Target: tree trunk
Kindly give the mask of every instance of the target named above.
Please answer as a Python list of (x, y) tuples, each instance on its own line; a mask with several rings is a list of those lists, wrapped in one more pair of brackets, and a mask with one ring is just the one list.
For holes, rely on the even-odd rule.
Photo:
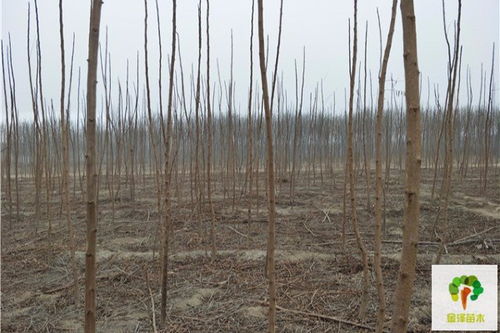
[(259, 54), (263, 99), (266, 124), (267, 158), (268, 213), (268, 250), (266, 263), (269, 287), (268, 288), (269, 297), (268, 332), (275, 333), (276, 317), (276, 297), (275, 274), (275, 260), (274, 256), (275, 244), (275, 189), (273, 153), (272, 118), (269, 97), (268, 85), (265, 61), (264, 28), (263, 5), (263, 0), (258, 0), (258, 24), (259, 46)]
[(207, 99), (207, 130), (208, 134), (207, 143), (207, 171), (206, 169), (207, 177), (207, 197), (211, 216), (210, 225), (210, 238), (211, 250), (212, 258), (215, 258), (216, 254), (215, 239), (215, 214), (213, 206), (212, 197), (212, 181), (211, 177), (212, 171), (211, 172), (212, 166), (211, 167), (213, 135), (212, 130), (212, 118), (210, 86), (210, 49), (209, 26), (209, 0), (206, 1), (207, 6), (206, 25), (207, 47), (207, 79), (206, 77), (207, 93), (206, 97)]
[(419, 74), (417, 52), (416, 26), (413, 0), (402, 0), (401, 5), (402, 24), (403, 28), (404, 61), (405, 77), (407, 121), (406, 164), (406, 198), (403, 233), (403, 245), (401, 257), (401, 263), (397, 287), (393, 299), (392, 332), (401, 333), (407, 332), (409, 309), (414, 284), (419, 230), (419, 217), (420, 203), (419, 203), (421, 167), (421, 138), (420, 117)]
[(382, 220), (382, 197), (383, 193), (382, 166), (382, 127), (384, 107), (385, 83), (387, 69), (392, 43), (395, 25), (398, 0), (393, 0), (390, 25), (379, 76), (379, 89), (377, 106), (376, 125), (375, 150), (376, 170), (375, 221), (374, 263), (374, 267), (376, 278), (376, 286), (378, 298), (378, 306), (376, 332), (379, 333), (383, 332), (385, 317), (386, 302), (385, 301), (385, 293), (383, 280), (381, 256)]
[(164, 202), (165, 206), (164, 227), (164, 236), (162, 241), (163, 253), (162, 267), (161, 286), (161, 326), (166, 327), (167, 290), (168, 278), (168, 267), (169, 241), (171, 229), (171, 200), (170, 196), (171, 188), (171, 178), (174, 167), (171, 154), (172, 128), (173, 91), (176, 47), (176, 0), (172, 0), (173, 9), (172, 22), (172, 43), (169, 76), (168, 105), (167, 112), (167, 126), (164, 138), (165, 152), (165, 185)]
[(102, 4), (102, 0), (93, 0), (91, 8), (89, 34), (88, 59), (87, 86), (86, 147), (86, 166), (87, 196), (87, 242), (85, 280), (85, 333), (92, 333), (96, 331), (96, 246), (97, 224), (96, 203), (97, 199), (96, 184), (97, 179), (96, 168), (96, 95), (97, 73), (97, 58), (99, 43), (99, 34)]
[(349, 185), (351, 213), (351, 220), (356, 239), (357, 245), (360, 251), (363, 267), (363, 284), (359, 315), (361, 319), (365, 316), (368, 299), (369, 277), (367, 252), (359, 230), (357, 213), (356, 208), (355, 182), (353, 153), (353, 113), (354, 91), (357, 55), (357, 0), (354, 0), (354, 24), (353, 47), (353, 51), (350, 72), (350, 90), (349, 103), (347, 149), (347, 170)]
[(69, 202), (69, 121), (66, 117), (65, 102), (65, 55), (64, 40), (63, 17), (63, 1), (59, 0), (59, 22), (61, 61), (61, 84), (60, 107), (60, 113), (62, 152), (63, 167), (62, 174), (62, 199), (64, 215), (68, 229), (69, 247), (71, 267), (74, 283), (73, 295), (75, 304), (78, 304), (78, 277), (75, 254), (75, 240), (73, 226), (71, 220)]

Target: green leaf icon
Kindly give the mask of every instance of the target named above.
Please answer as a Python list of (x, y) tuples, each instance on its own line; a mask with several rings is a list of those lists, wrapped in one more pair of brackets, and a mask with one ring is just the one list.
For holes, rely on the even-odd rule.
[(449, 285), (449, 290), (450, 294), (455, 295), (453, 294), (458, 294), (458, 286), (457, 286), (452, 283), (450, 284)]
[(479, 295), (483, 293), (484, 291), (485, 290), (481, 287), (477, 287), (479, 288), (474, 288), (473, 292), (475, 296), (476, 295)]

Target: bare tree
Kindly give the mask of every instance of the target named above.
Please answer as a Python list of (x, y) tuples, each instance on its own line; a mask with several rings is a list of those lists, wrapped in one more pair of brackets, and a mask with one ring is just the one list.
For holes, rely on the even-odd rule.
[(87, 83), (87, 104), (86, 127), (86, 152), (87, 210), (87, 242), (85, 280), (85, 333), (94, 333), (96, 330), (96, 247), (97, 225), (97, 213), (96, 209), (97, 195), (97, 191), (96, 184), (97, 180), (96, 165), (96, 96), (97, 74), (97, 67), (102, 0), (93, 0), (91, 4), (89, 31), (88, 62)]
[(302, 71), (300, 91), (300, 101), (299, 98), (299, 93), (297, 67), (295, 62), (295, 87), (296, 95), (295, 106), (294, 127), (294, 131), (292, 153), (292, 165), (290, 177), (290, 201), (293, 206), (294, 201), (295, 189), (295, 177), (298, 151), (300, 151), (299, 147), (302, 119), (302, 110), (304, 90), (305, 72), (305, 47), (303, 51)]
[(4, 98), (5, 116), (5, 122), (6, 131), (5, 129), (6, 138), (5, 161), (4, 163), (5, 167), (6, 178), (7, 188), (6, 194), (7, 198), (7, 208), (9, 219), (9, 229), (12, 229), (12, 202), (11, 179), (11, 163), (12, 133), (12, 129), (14, 121), (9, 115), (9, 111), (7, 91), (6, 84), (5, 59), (7, 51), (4, 52), (4, 45), (2, 39), (1, 43), (2, 67), (2, 77)]
[(205, 230), (207, 229), (202, 228), (202, 191), (200, 171), (200, 136), (201, 132), (200, 123), (200, 106), (201, 84), (201, 71), (202, 49), (202, 33), (201, 0), (199, 0), (198, 7), (198, 54), (197, 67), (195, 99), (195, 154), (194, 158), (195, 166), (195, 176), (194, 183), (197, 206), (197, 217), (201, 229)]
[(451, 182), (453, 167), (453, 139), (454, 133), (453, 124), (455, 104), (454, 96), (456, 92), (457, 76), (457, 72), (459, 65), (460, 35), (461, 12), (462, 2), (458, 0), (458, 14), (455, 37), (453, 55), (452, 57), (446, 26), (444, 1), (442, 2), (443, 10), (443, 20), (445, 36), (448, 50), (448, 82), (446, 98), (446, 108), (444, 117), (445, 139), (445, 151), (444, 166), (443, 185), (441, 190), (440, 203), (436, 222), (437, 224), (441, 210), (443, 213), (443, 220), (440, 231), (441, 245), (434, 263), (439, 264), (442, 252), (446, 246), (448, 241), (448, 211), (449, 195), (451, 188)]
[(367, 113), (371, 113), (371, 111), (367, 111), (366, 99), (367, 89), (367, 51), (368, 29), (368, 21), (366, 21), (365, 33), (364, 54), (364, 60), (363, 97), (362, 125), (361, 132), (362, 130), (362, 142), (363, 156), (365, 177), (367, 202), (366, 205), (368, 212), (371, 212), (370, 195), (371, 190), (370, 187), (370, 176), (371, 170), (370, 159), (367, 153), (367, 130), (366, 126), (367, 120)]
[(207, 6), (206, 11), (206, 32), (207, 54), (206, 65), (207, 69), (206, 86), (206, 90), (207, 128), (207, 159), (206, 163), (207, 183), (207, 198), (211, 215), (210, 224), (210, 239), (212, 256), (214, 259), (216, 254), (215, 241), (215, 214), (212, 199), (212, 181), (211, 177), (212, 171), (211, 161), (212, 157), (212, 143), (213, 139), (212, 126), (212, 113), (210, 99), (211, 101), (210, 84), (210, 57), (209, 12), (209, 0), (205, 1)]
[(19, 128), (18, 111), (16, 99), (16, 87), (14, 71), (12, 61), (12, 46), (10, 34), (9, 35), (9, 49), (7, 61), (6, 65), (9, 67), (8, 72), (10, 93), (11, 109), (11, 118), (13, 130), (14, 148), (14, 161), (15, 177), (16, 199), (16, 221), (20, 221), (20, 195), (19, 172), (19, 159), (20, 145)]
[(36, 71), (38, 82), (39, 109), (41, 113), (42, 124), (40, 133), (41, 143), (39, 150), (40, 162), (38, 166), (39, 178), (39, 185), (41, 189), (41, 183), (43, 171), (45, 170), (46, 194), (46, 217), (48, 221), (48, 234), (50, 239), (52, 228), (50, 213), (49, 203), (50, 193), (50, 178), (49, 173), (50, 173), (48, 160), (49, 156), (48, 151), (48, 135), (47, 131), (45, 103), (43, 92), (42, 65), (41, 38), (40, 40), (40, 24), (37, 0), (34, 1), (35, 9), (36, 45), (37, 65), (37, 71)]
[(487, 179), (489, 162), (490, 148), (490, 141), (492, 121), (493, 99), (493, 85), (495, 53), (495, 46), (493, 43), (492, 52), (492, 59), (490, 77), (489, 89), (486, 115), (485, 120), (484, 145), (484, 169), (482, 189), (482, 193), (486, 193), (487, 183)]
[(355, 183), (353, 152), (353, 112), (354, 90), (356, 70), (357, 54), (357, 0), (354, 0), (354, 13), (353, 36), (353, 44), (352, 59), (350, 63), (350, 88), (349, 103), (347, 149), (347, 167), (351, 208), (351, 220), (356, 238), (357, 245), (360, 251), (363, 267), (363, 281), (362, 294), (360, 308), (360, 318), (363, 318), (365, 314), (368, 301), (369, 276), (368, 259), (366, 249), (359, 230), (356, 206)]
[(248, 104), (247, 129), (247, 161), (246, 180), (248, 180), (248, 202), (247, 219), (248, 231), (250, 231), (250, 223), (252, 216), (252, 202), (253, 168), (253, 150), (254, 150), (252, 114), (252, 107), (253, 85), (253, 54), (254, 20), (254, 7), (256, 1), (252, 0), (252, 5), (250, 25), (251, 32), (250, 35), (250, 68), (249, 66), (250, 74), (249, 81)]
[(43, 169), (41, 161), (42, 157), (41, 150), (41, 134), (39, 118), (38, 91), (38, 85), (37, 74), (34, 79), (31, 62), (30, 39), (30, 33), (31, 27), (30, 22), (31, 16), (30, 7), (30, 3), (28, 3), (27, 46), (27, 54), (29, 78), (33, 115), (33, 120), (35, 133), (34, 136), (35, 145), (34, 150), (34, 161), (35, 195), (35, 212), (34, 223), (35, 233), (37, 232), (40, 218), (40, 196), (42, 177), (42, 171)]
[(420, 190), (421, 166), (421, 141), (419, 74), (417, 51), (416, 24), (413, 0), (401, 0), (401, 10), (403, 33), (405, 82), (406, 96), (407, 129), (406, 152), (406, 161), (405, 165), (406, 171), (406, 197), (403, 236), (403, 245), (401, 257), (401, 263), (396, 291), (393, 297), (392, 332), (407, 332), (409, 308), (414, 285), (419, 231)]
[[(376, 124), (375, 151), (376, 174), (375, 217), (375, 231), (374, 254), (374, 267), (376, 278), (376, 286), (378, 298), (377, 326), (375, 331), (378, 333), (382, 332), (384, 327), (386, 305), (381, 262), (382, 215), (382, 190), (383, 186), (382, 173), (382, 126), (384, 107), (385, 84), (388, 62), (392, 45), (392, 41), (394, 33), (398, 0), (393, 0), (391, 12), (391, 19), (383, 57), (379, 74), (379, 86), (377, 107)], [(380, 19), (379, 21), (379, 30), (380, 28)]]
[(267, 159), (268, 213), (268, 248), (266, 264), (269, 288), (268, 286), (269, 300), (268, 331), (271, 333), (275, 332), (276, 318), (276, 297), (275, 274), (275, 260), (274, 256), (275, 248), (275, 194), (274, 163), (272, 127), (272, 111), (270, 107), (269, 95), (266, 68), (265, 60), (264, 27), (263, 0), (258, 0), (258, 22), (259, 52), (260, 68), (262, 87), (262, 93), (266, 124), (266, 153)]
[(168, 105), (167, 110), (167, 123), (166, 132), (164, 137), (165, 155), (165, 164), (164, 173), (165, 171), (164, 204), (165, 213), (164, 220), (164, 237), (162, 241), (163, 252), (161, 286), (161, 326), (166, 327), (167, 288), (168, 278), (168, 267), (169, 241), (171, 230), (171, 197), (170, 199), (172, 169), (174, 169), (171, 152), (172, 138), (172, 127), (173, 122), (172, 118), (173, 100), (174, 73), (175, 65), (176, 43), (177, 38), (176, 31), (176, 0), (172, 0), (173, 9), (172, 22), (172, 43), (169, 76)]
[(61, 134), (63, 167), (62, 174), (62, 199), (64, 214), (68, 229), (69, 243), (69, 249), (71, 260), (71, 268), (73, 276), (74, 289), (73, 290), (74, 303), (78, 304), (78, 279), (75, 255), (75, 240), (73, 226), (71, 220), (69, 202), (69, 121), (66, 117), (65, 102), (65, 88), (66, 84), (65, 61), (64, 33), (63, 16), (63, 1), (59, 0), (59, 26), (60, 40), (61, 62), (61, 82), (60, 105), (60, 112)]
[[(161, 187), (161, 183), (160, 160), (159, 151), (155, 137), (155, 131), (154, 122), (152, 114), (149, 72), (148, 40), (148, 10), (147, 0), (144, 1), (145, 8), (144, 25), (144, 55), (146, 95), (146, 105), (149, 135), (153, 158), (155, 179), (157, 194), (156, 196), (157, 202), (158, 217), (157, 230), (165, 230), (161, 227), (163, 219), (163, 213), (161, 207), (161, 196), (162, 192)], [(158, 31), (160, 44), (159, 51), (160, 49), (159, 68), (160, 68), (158, 85), (159, 89), (159, 100), (161, 129), (163, 127), (163, 114), (162, 110), (163, 106), (162, 98), (161, 67), (162, 62), (161, 43), (161, 35), (159, 30)], [(153, 248), (153, 252), (155, 252), (156, 246), (156, 232)], [(158, 7), (157, 8), (158, 29), (159, 29), (159, 18)]]

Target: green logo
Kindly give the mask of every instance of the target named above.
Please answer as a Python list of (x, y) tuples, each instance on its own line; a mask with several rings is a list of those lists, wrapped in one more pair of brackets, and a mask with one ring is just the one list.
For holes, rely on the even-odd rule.
[(471, 301), (476, 301), (480, 295), (484, 292), (484, 290), (480, 282), (475, 275), (468, 276), (464, 275), (460, 277), (455, 277), (449, 285), (449, 290), (451, 297), (454, 302), (458, 301), (460, 295), (462, 306), (464, 310), (466, 309), (468, 296), (472, 293), (473, 294), (469, 296)]

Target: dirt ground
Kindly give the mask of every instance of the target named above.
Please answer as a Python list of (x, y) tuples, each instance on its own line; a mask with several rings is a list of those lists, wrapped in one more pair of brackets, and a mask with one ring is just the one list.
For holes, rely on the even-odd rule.
[[(264, 332), (267, 326), (266, 313), (267, 286), (264, 271), (267, 225), (263, 181), (260, 187), (258, 213), (254, 203), (252, 220), (247, 219), (248, 197), (238, 192), (234, 208), (230, 188), (224, 196), (222, 183), (217, 183), (214, 201), (216, 219), (217, 259), (210, 259), (205, 231), (210, 222), (207, 206), (200, 221), (190, 200), (189, 183), (187, 179), (175, 201), (173, 211), (174, 231), (169, 270), (168, 319), (168, 332)], [(357, 318), (361, 291), (362, 267), (350, 221), (346, 225), (346, 245), (341, 240), (343, 196), (343, 175), (340, 170), (333, 179), (325, 176), (323, 185), (318, 177), (313, 180), (300, 177), (294, 204), (290, 205), (288, 179), (281, 179), (277, 187), (277, 281), (278, 305), (282, 308), (336, 317), (373, 327), (376, 319), (376, 303), (375, 276), (371, 273), (370, 301), (366, 318)], [(54, 234), (48, 239), (45, 200), (38, 233), (34, 234), (34, 192), (32, 180), (21, 178), (22, 200), (20, 221), (10, 226), (5, 204), (2, 208), (2, 242), (1, 281), (2, 301), (1, 332), (83, 332), (85, 225), (85, 210), (80, 191), (75, 191), (80, 200), (72, 202), (72, 218), (77, 230), (80, 298), (78, 305), (73, 305), (67, 231), (60, 213), (60, 201), (56, 191), (49, 207)], [(159, 256), (154, 244), (158, 218), (153, 177), (148, 177), (145, 184), (140, 178), (136, 187), (136, 201), (131, 203), (124, 178), (114, 217), (105, 184), (100, 194), (98, 230), (97, 299), (98, 332), (153, 332), (153, 298), (156, 318), (159, 322)], [(492, 174), (487, 193), (481, 195), (478, 173), (474, 173), (463, 182), (454, 181), (448, 212), (450, 242), (461, 240), (458, 245), (448, 247), (440, 263), (498, 264), (500, 260), (500, 179)], [(430, 330), (431, 305), (430, 274), (432, 261), (438, 249), (433, 227), (438, 209), (436, 199), (431, 199), (432, 172), (424, 169), (422, 185), (420, 239), (415, 290), (411, 308), (409, 332), (426, 332)], [(390, 320), (391, 302), (399, 267), (404, 201), (404, 174), (393, 169), (386, 198), (386, 232), (383, 248), (383, 270), (388, 307), (387, 326)], [(360, 332), (369, 330), (347, 324), (279, 309), (276, 322), (280, 332)], [(374, 223), (373, 211), (367, 211), (367, 203), (364, 176), (358, 175), (358, 207), (360, 228), (372, 262)], [(475, 237), (466, 237), (489, 230)]]

